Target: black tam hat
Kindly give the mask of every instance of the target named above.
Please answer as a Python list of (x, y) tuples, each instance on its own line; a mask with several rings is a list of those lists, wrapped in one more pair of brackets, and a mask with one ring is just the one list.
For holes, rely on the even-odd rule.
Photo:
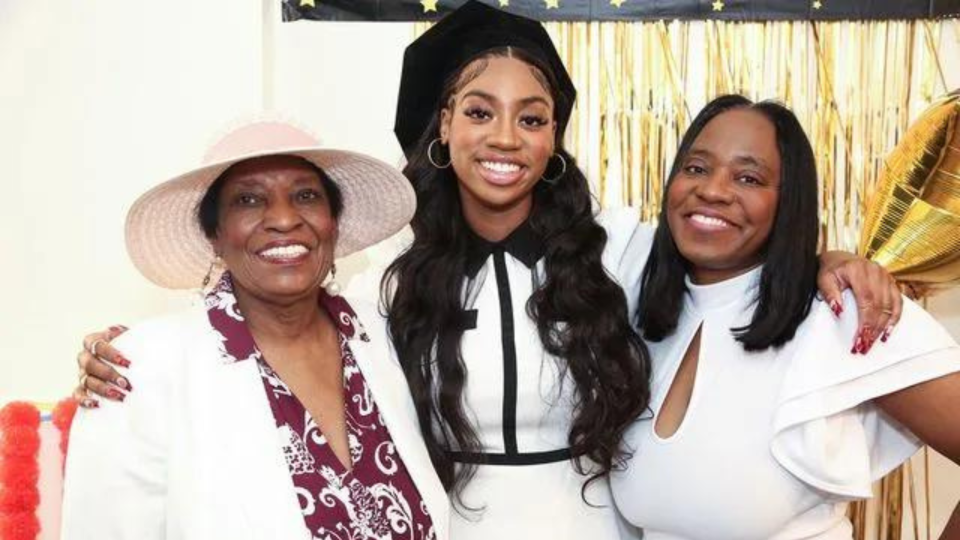
[(475, 0), (471, 0), (442, 19), (406, 48), (403, 65), (394, 130), (406, 156), (410, 159), (432, 116), (440, 107), (439, 101), (445, 82), (464, 65), (488, 50), (508, 46), (519, 48), (551, 69), (557, 80), (559, 97), (555, 101), (555, 113), (559, 135), (564, 132), (576, 95), (576, 90), (547, 32), (539, 22), (503, 11)]

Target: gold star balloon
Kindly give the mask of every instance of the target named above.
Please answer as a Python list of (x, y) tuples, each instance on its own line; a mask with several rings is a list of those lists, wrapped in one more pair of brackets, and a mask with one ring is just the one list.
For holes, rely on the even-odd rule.
[(886, 267), (898, 280), (936, 287), (960, 283), (960, 91), (955, 91), (937, 99), (912, 125), (888, 157), (878, 186), (868, 205), (859, 249), (866, 257)]

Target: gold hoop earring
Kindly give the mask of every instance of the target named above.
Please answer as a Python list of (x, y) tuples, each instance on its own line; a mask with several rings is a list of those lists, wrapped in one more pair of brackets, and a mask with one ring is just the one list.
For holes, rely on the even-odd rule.
[(554, 177), (548, 178), (542, 175), (541, 179), (548, 184), (555, 185), (565, 174), (567, 170), (567, 163), (564, 157), (560, 154), (554, 154), (551, 158), (555, 157), (560, 159), (561, 165), (561, 172)]
[(438, 137), (433, 139), (428, 146), (427, 152), (427, 156), (428, 160), (435, 168), (439, 169), (443, 169), (448, 168), (451, 164), (453, 160), (448, 157), (448, 161), (445, 165), (441, 165), (436, 162), (433, 156), (434, 145), (439, 142), (443, 145), (442, 140)]

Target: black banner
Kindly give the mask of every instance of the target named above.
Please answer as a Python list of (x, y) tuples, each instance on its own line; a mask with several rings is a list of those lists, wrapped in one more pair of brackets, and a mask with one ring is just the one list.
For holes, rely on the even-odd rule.
[[(488, 4), (513, 13), (543, 21), (586, 21), (712, 20), (735, 21), (811, 20), (831, 21), (846, 20), (937, 19), (960, 17), (960, 0), (668, 0), (482, 0)], [(405, 21), (436, 20), (460, 6), (466, 0), (282, 0), (283, 21), (311, 20), (332, 21)]]

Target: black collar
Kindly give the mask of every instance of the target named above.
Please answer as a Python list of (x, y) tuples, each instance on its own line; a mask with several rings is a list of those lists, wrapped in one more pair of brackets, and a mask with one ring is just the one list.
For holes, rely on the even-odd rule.
[(508, 253), (529, 268), (533, 268), (536, 263), (543, 257), (545, 250), (544, 238), (531, 227), (529, 220), (526, 220), (503, 240), (499, 242), (491, 242), (469, 231), (466, 265), (465, 271), (469, 279), (474, 279), (491, 254), (498, 249)]

